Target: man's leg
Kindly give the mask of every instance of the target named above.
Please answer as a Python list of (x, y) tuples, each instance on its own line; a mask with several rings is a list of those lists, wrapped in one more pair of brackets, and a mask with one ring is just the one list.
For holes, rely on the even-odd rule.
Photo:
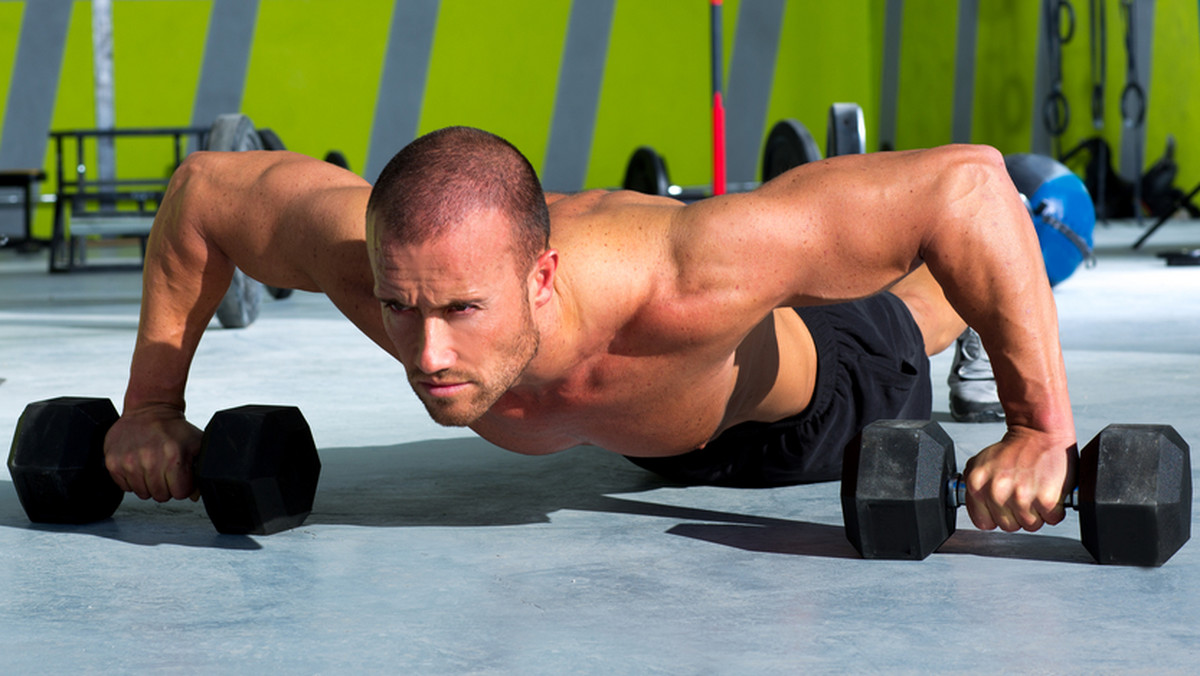
[(967, 328), (966, 324), (949, 303), (941, 287), (929, 272), (928, 267), (923, 265), (893, 286), (890, 292), (900, 298), (908, 308), (921, 331), (925, 341), (927, 355), (931, 356), (940, 353), (952, 344)]
[(950, 389), (950, 411), (955, 420), (962, 422), (990, 422), (1003, 420), (1004, 412), (999, 400), (989, 359), (977, 334), (965, 324), (948, 302), (940, 286), (929, 272), (927, 267), (922, 266), (893, 287), (890, 291), (902, 300), (910, 310), (924, 337), (928, 356), (937, 354), (953, 344), (955, 353), (948, 382)]

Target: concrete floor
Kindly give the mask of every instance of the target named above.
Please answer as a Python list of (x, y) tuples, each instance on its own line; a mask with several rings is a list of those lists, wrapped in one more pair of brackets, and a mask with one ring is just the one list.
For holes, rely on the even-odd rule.
[[(313, 428), (325, 464), (313, 514), (302, 528), (266, 537), (217, 536), (197, 503), (158, 505), (127, 498), (113, 519), (86, 527), (38, 527), (28, 523), (5, 472), (0, 480), (0, 673), (229, 673), (271, 668), (277, 673), (537, 674), (1005, 673), (1195, 673), (1200, 662), (1200, 548), (1191, 542), (1159, 570), (1095, 566), (1078, 542), (1077, 517), (1036, 534), (978, 533), (960, 510), (960, 530), (926, 562), (861, 561), (845, 540), (836, 483), (766, 490), (670, 487), (602, 450), (582, 449), (544, 458), (525, 458), (431, 423), (405, 384), (399, 367), (352, 328), (321, 295), (297, 294), (285, 302), (265, 302), (261, 319), (246, 331), (209, 330), (196, 359), (189, 391), (190, 417), (201, 424), (216, 410), (248, 402), (298, 404)], [(1141, 231), (1119, 223), (1098, 229), (1099, 267), (1079, 271), (1057, 289), (1065, 353), (1081, 443), (1110, 421), (1171, 423), (1194, 445), (1200, 442), (1200, 268), (1166, 268), (1153, 251), (1200, 244), (1200, 224), (1168, 225), (1137, 255), (1124, 249)], [(122, 397), (136, 327), (140, 284), (136, 273), (46, 275), (44, 258), (0, 252), (0, 430), (9, 440), (25, 403), (61, 394)], [(1003, 426), (947, 424), (962, 461), (1001, 434)], [(935, 358), (935, 415), (945, 421), (948, 354)]]

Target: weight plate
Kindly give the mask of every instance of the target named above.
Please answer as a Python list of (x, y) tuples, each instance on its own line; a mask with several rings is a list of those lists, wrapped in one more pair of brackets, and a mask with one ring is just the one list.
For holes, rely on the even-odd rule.
[[(217, 317), (223, 328), (244, 328), (254, 322), (258, 315), (263, 284), (247, 276), (240, 270), (235, 270), (233, 279), (216, 313)], [(222, 152), (260, 150), (264, 149), (263, 140), (248, 117), (240, 114), (223, 114), (218, 116), (207, 136), (205, 150)]]
[(670, 185), (670, 181), (665, 159), (649, 146), (642, 146), (636, 149), (628, 162), (622, 188), (647, 194), (667, 196)]
[(794, 167), (821, 159), (820, 151), (815, 141), (805, 126), (795, 119), (784, 119), (775, 124), (768, 135), (764, 147), (761, 169), (761, 179), (764, 183)]
[(857, 103), (835, 103), (830, 106), (828, 119), (826, 153), (826, 157), (865, 153), (865, 127), (862, 109)]
[(260, 150), (264, 149), (261, 137), (256, 131), (252, 122), (247, 116), (235, 113), (218, 115), (207, 136), (206, 150), (223, 152), (236, 151)]
[(268, 128), (263, 128), (258, 130), (261, 145), (264, 150), (273, 151), (281, 151), (286, 150), (286, 146), (275, 132)]

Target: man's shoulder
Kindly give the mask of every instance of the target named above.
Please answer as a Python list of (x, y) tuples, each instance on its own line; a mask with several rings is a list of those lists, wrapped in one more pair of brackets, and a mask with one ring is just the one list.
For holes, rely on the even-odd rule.
[(648, 195), (634, 191), (594, 189), (571, 194), (548, 193), (546, 199), (552, 219), (556, 216), (575, 216), (604, 214), (628, 209), (655, 208), (681, 208), (684, 204), (671, 198)]
[(610, 311), (625, 317), (644, 303), (650, 290), (661, 285), (663, 275), (669, 273), (669, 234), (670, 212), (655, 208), (655, 203), (644, 200), (647, 196), (626, 191), (610, 192), (596, 190), (567, 197), (551, 205), (551, 246), (561, 253), (560, 279), (569, 283), (576, 299), (591, 308), (588, 313)]

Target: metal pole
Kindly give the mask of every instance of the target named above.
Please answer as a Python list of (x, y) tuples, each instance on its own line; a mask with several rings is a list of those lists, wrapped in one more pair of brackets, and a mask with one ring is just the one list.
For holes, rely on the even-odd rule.
[[(111, 0), (92, 0), (92, 30), (95, 120), (97, 129), (113, 129), (115, 125), (114, 70), (113, 65), (113, 17)], [(114, 139), (110, 137), (97, 137), (97, 174), (103, 185), (116, 179)]]
[(974, 86), (976, 67), (976, 54), (979, 0), (960, 0), (957, 31), (954, 100), (951, 138), (954, 143), (970, 143), (972, 134)]
[(879, 126), (879, 150), (896, 149), (896, 134), (899, 87), (903, 7), (903, 0), (886, 0), (882, 74)]

